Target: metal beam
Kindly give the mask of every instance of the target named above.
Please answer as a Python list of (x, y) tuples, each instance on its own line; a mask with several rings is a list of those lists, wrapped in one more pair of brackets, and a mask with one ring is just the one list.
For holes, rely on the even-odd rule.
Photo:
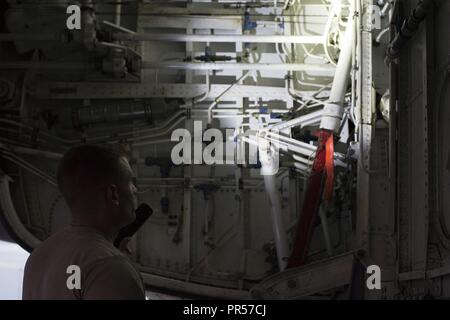
[(179, 42), (225, 42), (234, 43), (238, 42), (259, 43), (292, 43), (315, 44), (321, 44), (324, 40), (324, 36), (296, 36), (274, 35), (216, 35), (218, 34), (210, 35), (189, 34), (149, 33), (142, 33), (132, 34), (118, 33), (113, 35), (113, 40), (128, 41), (156, 41)]
[(350, 284), (352, 280), (352, 273), (355, 260), (353, 253), (348, 253), (343, 255), (334, 257), (330, 259), (311, 264), (306, 266), (292, 269), (279, 273), (267, 278), (251, 289), (252, 297), (258, 299), (296, 299), (319, 293), (344, 286)]
[[(307, 64), (293, 63), (289, 64), (279, 63), (205, 63), (173, 62), (141, 61), (141, 69), (158, 69), (193, 70), (245, 70), (268, 71), (307, 71), (332, 72), (335, 70), (334, 66), (326, 64)], [(21, 69), (58, 70), (89, 70), (94, 69), (96, 65), (78, 62), (69, 62), (65, 63), (61, 62), (6, 61), (8, 62), (0, 62), (0, 70)]]
[(144, 69), (171, 69), (194, 70), (245, 70), (268, 71), (311, 71), (332, 72), (336, 69), (333, 65), (325, 64), (312, 64), (290, 63), (200, 63), (178, 62), (157, 62), (143, 61), (140, 66)]
[(242, 29), (242, 17), (196, 17), (173, 17), (169, 19), (163, 16), (156, 16), (149, 19), (143, 19), (140, 23), (140, 27), (145, 29), (158, 28), (167, 28), (190, 29), (211, 29), (211, 25), (215, 29), (234, 30), (239, 28)]

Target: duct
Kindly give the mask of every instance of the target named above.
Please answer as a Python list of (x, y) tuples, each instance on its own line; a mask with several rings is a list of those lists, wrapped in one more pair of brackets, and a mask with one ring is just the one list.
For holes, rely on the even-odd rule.
[(341, 43), (341, 51), (336, 69), (335, 75), (328, 102), (325, 105), (323, 112), (320, 128), (336, 132), (339, 130), (344, 112), (343, 104), (350, 76), (352, 57), (352, 50), (355, 39), (355, 21), (353, 17), (353, 13), (355, 8), (355, 0), (351, 0), (350, 15), (348, 19), (349, 22), (342, 42)]
[(19, 238), (21, 245), (27, 248), (34, 248), (38, 246), (42, 242), (38, 239), (29, 231), (27, 229), (20, 220), (18, 215), (15, 209), (11, 196), (9, 185), (9, 183), (13, 180), (0, 169), (0, 208), (5, 219), (8, 225), (12, 230), (14, 235), (15, 235)]

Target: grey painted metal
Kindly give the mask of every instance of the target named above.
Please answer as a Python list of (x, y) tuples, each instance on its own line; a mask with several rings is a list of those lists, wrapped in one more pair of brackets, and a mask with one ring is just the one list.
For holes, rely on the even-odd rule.
[[(373, 105), (372, 74), (372, 12), (368, 9), (361, 11), (362, 17), (362, 26), (358, 53), (360, 66), (359, 81), (359, 88), (358, 92), (360, 96), (358, 104), (360, 122), (359, 135), (359, 142), (360, 150), (358, 160), (358, 168), (357, 187), (358, 191), (357, 206), (357, 225), (356, 227), (357, 245), (368, 252), (369, 244), (369, 220), (370, 210), (369, 205), (370, 189), (369, 185), (370, 181), (370, 151), (372, 139), (372, 115)], [(372, 4), (372, 0), (364, 0), (362, 3), (365, 8)]]
[(354, 255), (352, 252), (301, 267), (287, 270), (269, 277), (251, 289), (252, 296), (257, 299), (296, 299), (322, 292), (328, 290), (335, 289), (350, 284), (352, 277), (353, 266), (355, 261)]
[(145, 283), (154, 288), (165, 290), (171, 290), (175, 292), (183, 293), (188, 294), (199, 296), (204, 296), (210, 298), (214, 298), (221, 299), (225, 298), (230, 299), (250, 299), (251, 297), (248, 291), (223, 288), (215, 288), (208, 285), (204, 285), (177, 280), (168, 278), (149, 273), (144, 270), (140, 270)]
[(400, 262), (400, 272), (418, 272), (425, 275), (427, 263), (427, 253), (429, 210), (428, 182), (428, 121), (427, 76), (426, 31), (422, 30), (415, 41), (411, 45), (410, 49), (401, 55), (400, 73), (399, 77), (400, 89), (399, 103), (398, 107), (399, 125), (398, 139), (400, 147), (398, 156), (399, 170), (398, 192), (400, 227), (400, 247), (401, 251)]

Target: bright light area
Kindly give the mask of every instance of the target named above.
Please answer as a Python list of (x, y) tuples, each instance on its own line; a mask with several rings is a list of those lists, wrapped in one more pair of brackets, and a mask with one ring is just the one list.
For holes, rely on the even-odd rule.
[(22, 296), (22, 281), (25, 264), (29, 254), (17, 244), (3, 241), (0, 241), (0, 300), (20, 300)]

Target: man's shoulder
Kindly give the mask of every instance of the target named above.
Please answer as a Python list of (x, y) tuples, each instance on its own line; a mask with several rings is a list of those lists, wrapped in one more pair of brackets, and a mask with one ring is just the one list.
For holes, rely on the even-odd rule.
[(34, 260), (39, 260), (41, 264), (46, 262), (51, 263), (57, 257), (59, 261), (64, 261), (68, 263), (79, 265), (90, 265), (97, 261), (113, 257), (120, 259), (124, 257), (122, 253), (109, 242), (100, 236), (92, 232), (86, 232), (86, 230), (82, 230), (71, 228), (66, 228), (52, 235), (34, 249), (29, 258), (29, 264)]
[(94, 260), (87, 266), (89, 271), (96, 270), (96, 271), (113, 273), (117, 272), (122, 274), (127, 273), (136, 277), (139, 273), (138, 271), (129, 258), (123, 255), (112, 255), (108, 256), (100, 257)]
[(67, 246), (67, 250), (72, 253), (70, 255), (72, 259), (79, 260), (83, 265), (88, 265), (105, 260), (117, 260), (121, 261), (124, 257), (122, 253), (110, 242), (101, 236), (92, 232), (82, 232), (75, 230), (70, 230), (71, 235), (69, 238), (69, 242)]
[(64, 246), (64, 242), (62, 242), (63, 235), (65, 232), (65, 230), (61, 230), (51, 235), (40, 243), (37, 247), (34, 248), (28, 258), (27, 262), (28, 264), (32, 261), (40, 257), (41, 256), (49, 256), (55, 253), (56, 248)]
[(68, 267), (73, 265), (77, 266), (81, 276), (83, 291), (87, 294), (86, 298), (102, 297), (111, 298), (122, 296), (121, 291), (125, 296), (140, 297), (143, 293), (143, 286), (139, 271), (134, 266), (131, 260), (104, 238), (84, 232), (69, 232), (63, 230), (56, 233), (40, 244), (31, 254), (26, 264), (24, 278), (24, 297), (32, 297), (45, 296), (46, 294), (38, 291), (45, 286), (49, 290), (58, 294), (66, 290), (67, 273)]

